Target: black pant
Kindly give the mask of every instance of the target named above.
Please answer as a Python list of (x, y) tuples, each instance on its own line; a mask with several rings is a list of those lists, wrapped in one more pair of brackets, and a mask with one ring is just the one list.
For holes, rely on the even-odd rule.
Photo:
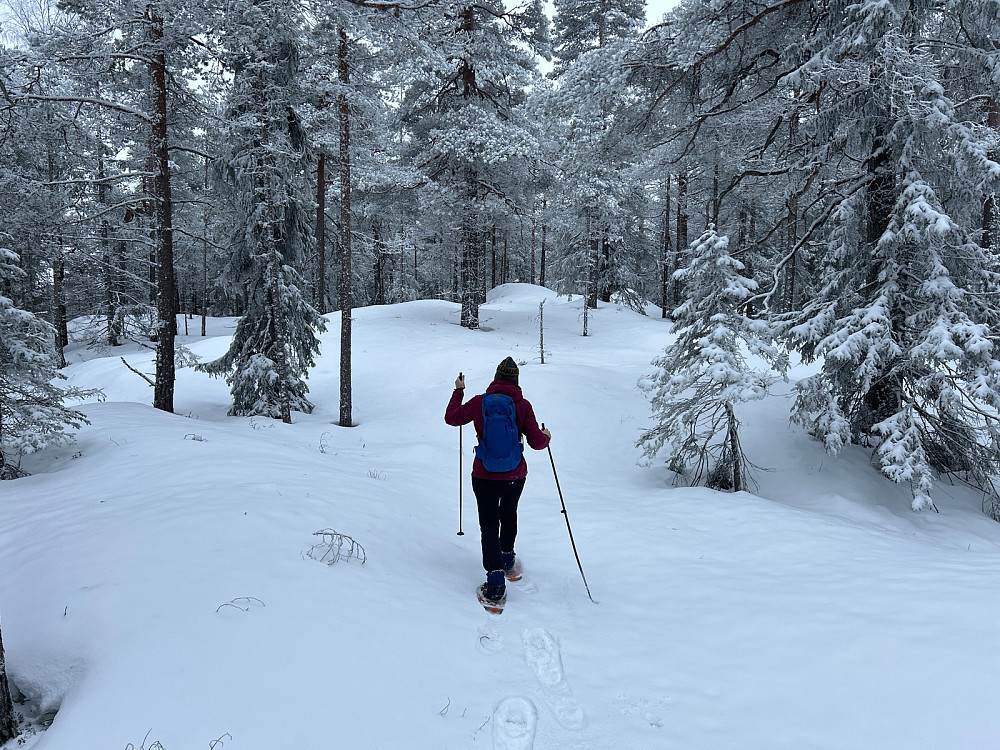
[(501, 551), (513, 551), (517, 530), (517, 505), (525, 483), (525, 478), (511, 481), (501, 481), (472, 477), (472, 485), (477, 501), (481, 538), (483, 567), (487, 572), (502, 569)]

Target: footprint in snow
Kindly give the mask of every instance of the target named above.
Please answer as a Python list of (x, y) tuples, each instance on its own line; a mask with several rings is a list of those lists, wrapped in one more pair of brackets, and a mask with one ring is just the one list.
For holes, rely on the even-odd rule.
[(477, 647), (480, 652), (486, 654), (495, 654), (503, 648), (503, 643), (502, 632), (498, 622), (499, 618), (496, 615), (486, 614), (486, 621), (478, 627), (478, 636)]
[(543, 695), (561, 725), (567, 729), (578, 730), (584, 726), (585, 720), (583, 711), (571, 690), (565, 678), (559, 646), (554, 637), (547, 631), (541, 628), (529, 628), (522, 631), (522, 641), (526, 660), (543, 689)]
[(501, 700), (494, 709), (493, 716), (493, 750), (531, 750), (533, 746), (537, 719), (537, 711), (533, 703), (527, 698), (516, 696), (511, 696)]

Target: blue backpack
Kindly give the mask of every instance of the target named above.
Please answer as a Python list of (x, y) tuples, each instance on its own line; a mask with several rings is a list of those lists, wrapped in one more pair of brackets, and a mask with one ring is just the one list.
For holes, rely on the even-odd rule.
[(487, 394), (482, 396), (483, 422), (483, 429), (481, 438), (475, 450), (477, 456), (487, 471), (495, 473), (502, 473), (514, 470), (522, 461), (523, 447), (520, 441), (514, 400), (509, 396), (501, 394)]

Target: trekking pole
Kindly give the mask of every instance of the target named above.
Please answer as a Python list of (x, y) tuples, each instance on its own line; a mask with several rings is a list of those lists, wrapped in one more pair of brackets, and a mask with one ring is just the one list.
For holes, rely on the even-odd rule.
[(463, 485), (463, 452), (462, 427), (460, 424), (459, 439), (459, 528), (457, 535), (461, 536), (465, 534), (462, 528), (462, 511), (463, 503), (462, 499)]
[[(460, 429), (459, 434), (459, 529), (457, 533), (458, 537), (464, 535), (462, 528), (463, 488), (463, 437), (462, 425), (458, 425)], [(461, 371), (458, 378), (464, 379), (464, 375)]]
[[(593, 598), (583, 570), (573, 536), (568, 515), (560, 486), (550, 445), (549, 444), (548, 451), (555, 481), (561, 504), (562, 509), (561, 511), (565, 518), (570, 540), (574, 553), (588, 596), (593, 603), (598, 604)], [(541, 429), (545, 429), (544, 422)]]

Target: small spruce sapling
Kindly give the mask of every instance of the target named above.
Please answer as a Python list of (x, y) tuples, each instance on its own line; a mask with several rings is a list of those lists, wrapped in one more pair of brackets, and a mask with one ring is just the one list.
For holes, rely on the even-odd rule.
[(25, 273), (18, 265), (18, 255), (12, 251), (0, 247), (0, 479), (10, 479), (24, 476), (25, 472), (20, 468), (20, 457), (50, 446), (72, 442), (73, 437), (65, 431), (67, 427), (78, 428), (89, 422), (83, 413), (65, 406), (65, 399), (92, 397), (100, 391), (58, 387), (53, 382), (64, 377), (58, 371), (58, 358), (55, 345), (55, 328), (29, 311), (17, 308), (11, 299), (4, 295)]
[(741, 448), (735, 404), (764, 398), (775, 379), (774, 374), (757, 370), (747, 362), (747, 354), (763, 359), (783, 376), (787, 368), (787, 355), (772, 345), (768, 323), (752, 320), (739, 311), (741, 305), (757, 287), (756, 282), (741, 275), (744, 265), (728, 253), (728, 237), (718, 235), (713, 225), (691, 245), (690, 264), (673, 275), (689, 290), (688, 300), (674, 311), (677, 337), (653, 363), (658, 369), (647, 386), (656, 425), (643, 432), (637, 444), (650, 459), (665, 450), (669, 468), (692, 485), (705, 480), (708, 487), (736, 491), (746, 490), (748, 462)]

